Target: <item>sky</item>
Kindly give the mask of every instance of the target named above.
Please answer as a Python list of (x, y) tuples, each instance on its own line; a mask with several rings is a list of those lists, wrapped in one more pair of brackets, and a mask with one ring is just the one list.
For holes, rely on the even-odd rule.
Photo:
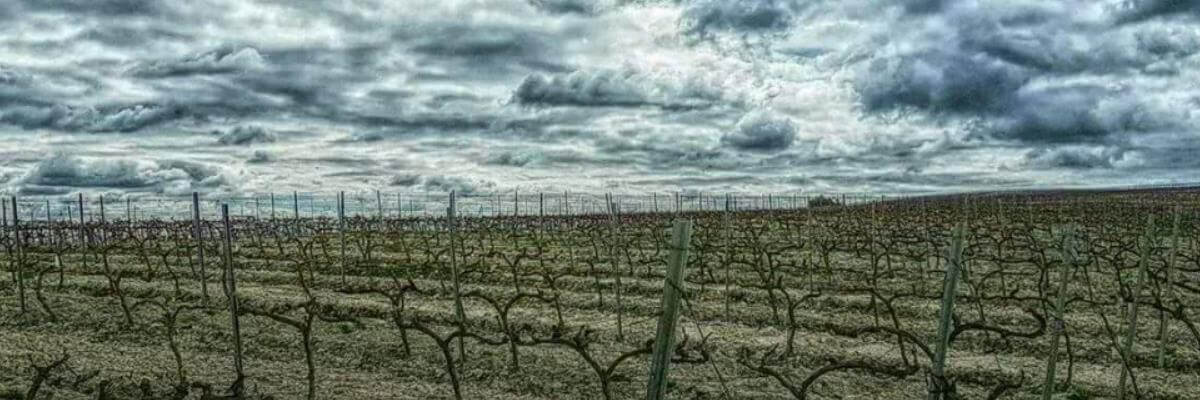
[(639, 193), (655, 191), (714, 192), (851, 192), (904, 193), (1200, 182), (1200, 0), (349, 0), (7, 0), (0, 5), (0, 194), (26, 196), (66, 196), (81, 192), (166, 196), (338, 190), (484, 193), (510, 190)]

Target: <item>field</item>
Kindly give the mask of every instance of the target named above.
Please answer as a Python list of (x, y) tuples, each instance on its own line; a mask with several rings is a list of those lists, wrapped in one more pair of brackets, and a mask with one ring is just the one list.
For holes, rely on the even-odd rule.
[[(1054, 398), (1200, 399), (1200, 192), (1176, 190), (1150, 192), (1048, 193), (897, 200), (851, 206), (831, 205), (790, 210), (463, 218), (337, 218), (205, 220), (197, 230), (191, 221), (26, 222), (5, 229), (0, 263), (8, 273), (0, 286), (0, 399), (133, 399), (241, 397), (287, 399), (645, 399), (675, 219), (693, 220), (667, 396), (673, 399), (1041, 399), (1048, 369), (1055, 371)], [(952, 313), (943, 318), (947, 277), (956, 275)], [(955, 251), (955, 227), (961, 225), (961, 254)]]

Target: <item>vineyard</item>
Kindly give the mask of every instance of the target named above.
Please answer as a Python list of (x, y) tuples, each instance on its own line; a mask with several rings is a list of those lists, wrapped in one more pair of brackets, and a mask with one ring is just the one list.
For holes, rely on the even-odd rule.
[(658, 399), (1197, 399), (1200, 391), (1200, 191), (1164, 190), (1103, 193), (1058, 193), (895, 199), (847, 204), (832, 198), (759, 210), (737, 210), (717, 198), (694, 210), (633, 212), (613, 204), (571, 214), (471, 216), (457, 214), (453, 194), (439, 214), (403, 215), (237, 215), (195, 203), (177, 211), (196, 218), (95, 218), (31, 220), (16, 198), (6, 202), (0, 263), (8, 274), (0, 283), (0, 399)]

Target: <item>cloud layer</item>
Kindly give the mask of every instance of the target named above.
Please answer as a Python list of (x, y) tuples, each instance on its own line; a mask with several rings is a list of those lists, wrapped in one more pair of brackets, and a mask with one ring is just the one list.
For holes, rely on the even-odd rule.
[(1141, 184), (1191, 180), (1200, 167), (1200, 31), (1200, 7), (1192, 0), (847, 0), (843, 1), (757, 0), (618, 1), (614, 0), (414, 0), (400, 3), (375, 0), (351, 3), (204, 0), (183, 3), (151, 0), (19, 0), (0, 4), (0, 138), (0, 193), (52, 194), (86, 190), (173, 194), (196, 190), (215, 193), (378, 189), (478, 192), (514, 189), (587, 192), (669, 190), (728, 191), (940, 191), (1032, 186)]

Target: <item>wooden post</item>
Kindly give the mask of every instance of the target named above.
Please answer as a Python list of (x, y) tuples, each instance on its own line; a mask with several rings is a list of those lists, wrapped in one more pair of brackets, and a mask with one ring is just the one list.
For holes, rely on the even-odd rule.
[(78, 197), (78, 207), (80, 223), (80, 236), (81, 246), (84, 250), (84, 254), (86, 254), (87, 247), (88, 243), (88, 238), (86, 232), (86, 225), (84, 209), (84, 201), (83, 194), (79, 192)]
[(514, 190), (514, 198), (513, 196), (514, 211), (513, 215), (515, 216), (519, 215), (519, 190), (515, 189)]
[(687, 262), (692, 227), (692, 223), (689, 219), (675, 222), (672, 236), (673, 240), (663, 292), (662, 307), (662, 313), (659, 318), (652, 356), (647, 394), (647, 400), (664, 400), (667, 384), (667, 378), (671, 357), (674, 353), (674, 339), (683, 287), (684, 269)]
[[(1141, 241), (1138, 270), (1135, 280), (1135, 286), (1130, 299), (1130, 311), (1126, 337), (1123, 345), (1122, 356), (1123, 361), (1131, 361), (1137, 336), (1139, 309), (1138, 298), (1144, 287), (1150, 256), (1150, 249), (1153, 245), (1153, 228), (1154, 216), (1150, 214), (1147, 218), (1146, 231)], [(1123, 362), (1118, 389), (1118, 399), (1125, 399), (1126, 385), (1128, 378), (1130, 366), (1128, 362)]]
[(57, 237), (57, 230), (54, 224), (51, 211), (51, 201), (46, 199), (46, 218), (49, 242), (55, 254), (56, 266), (60, 268), (61, 272), (61, 265), (58, 254), (59, 252)]
[[(457, 240), (456, 195), (456, 191), (451, 191), (449, 197), (449, 205), (447, 209), (447, 225), (450, 235), (450, 243), (449, 250), (451, 271), (454, 290), (454, 301), (455, 313), (459, 329), (466, 333), (466, 328), (465, 313), (463, 307), (461, 296), (461, 286), (457, 261), (457, 254), (456, 250)], [(459, 335), (458, 348), (459, 346), (460, 361), (465, 362), (465, 349), (463, 337)]]
[(105, 216), (104, 197), (102, 193), (99, 197), (100, 224), (98, 229), (100, 230), (100, 237), (101, 243), (106, 243)]
[(947, 389), (945, 377), (945, 366), (949, 343), (949, 337), (952, 327), (952, 319), (955, 300), (960, 271), (962, 267), (962, 257), (965, 246), (965, 224), (961, 223), (954, 229), (952, 244), (949, 250), (947, 268), (944, 282), (943, 293), (938, 329), (938, 338), (932, 368), (932, 375), (930, 383), (929, 400), (944, 400), (943, 391)]
[(202, 294), (202, 301), (207, 308), (209, 297), (207, 287), (207, 277), (204, 254), (203, 230), (201, 224), (199, 202), (198, 193), (193, 191), (192, 198), (193, 230), (193, 237), (197, 246), (198, 263), (199, 263)]
[(270, 198), (270, 218), (272, 222), (274, 221), (276, 217), (275, 198), (273, 191), (269, 194)]
[(544, 217), (544, 194), (539, 192), (539, 216)]
[(8, 199), (2, 199), (0, 202), (0, 226), (7, 228), (8, 226)]
[(730, 213), (732, 205), (731, 195), (727, 193), (725, 200), (725, 208), (722, 214), (722, 250), (724, 258), (725, 278), (724, 309), (726, 319), (732, 321), (731, 316), (732, 286), (732, 267), (730, 245), (730, 239), (731, 217)]
[[(1162, 301), (1164, 305), (1169, 301), (1175, 300), (1174, 281), (1172, 270), (1176, 262), (1179, 244), (1179, 237), (1178, 233), (1181, 211), (1181, 206), (1176, 205), (1173, 210), (1172, 238), (1167, 263), (1164, 270), (1165, 280), (1164, 288), (1165, 292), (1162, 296)], [(1165, 311), (1160, 310), (1159, 315), (1159, 329), (1158, 334), (1159, 342), (1159, 346), (1157, 354), (1157, 364), (1160, 369), (1165, 369), (1165, 355), (1167, 338), (1166, 337), (1169, 321), (1166, 317)]]
[(1028, 197), (1027, 208), (1027, 221), (1029, 226), (1033, 226), (1033, 198), (1032, 194)]
[(298, 192), (294, 190), (293, 195), (293, 213), (294, 219), (299, 220), (300, 218), (299, 208), (298, 203)]
[(605, 195), (610, 219), (609, 230), (610, 241), (609, 242), (609, 255), (615, 281), (615, 286), (614, 291), (617, 304), (617, 336), (618, 340), (624, 340), (624, 329), (623, 318), (624, 308), (622, 291), (623, 287), (621, 276), (619, 259), (616, 252), (618, 238), (616, 229), (618, 221), (618, 210), (613, 206), (611, 193)]
[(11, 271), (18, 288), (19, 307), (22, 315), (28, 312), (24, 285), (24, 261), (22, 241), (19, 221), (18, 204), (16, 196), (11, 196), (13, 241), (17, 259), (14, 264), (16, 267)]
[(222, 204), (222, 217), (224, 225), (223, 244), (223, 255), (229, 304), (235, 349), (234, 360), (236, 376), (235, 382), (232, 388), (235, 398), (243, 398), (244, 377), (242, 357), (242, 346), (240, 334), (239, 303), (236, 284), (236, 274), (232, 264), (231, 243), (231, 225), (229, 215), (228, 204)]
[(1048, 355), (1046, 378), (1043, 387), (1043, 400), (1050, 400), (1055, 392), (1055, 384), (1056, 366), (1058, 359), (1058, 347), (1060, 338), (1065, 330), (1066, 300), (1070, 273), (1076, 264), (1076, 251), (1074, 247), (1074, 230), (1068, 226), (1061, 232), (1061, 251), (1062, 263), (1059, 276), (1059, 285), (1055, 301), (1054, 318), (1052, 324), (1050, 348)]
[(337, 210), (339, 239), (340, 245), (340, 261), (339, 266), (342, 286), (346, 286), (346, 253), (345, 222), (345, 214), (344, 191), (340, 192), (339, 193), (337, 201)]

